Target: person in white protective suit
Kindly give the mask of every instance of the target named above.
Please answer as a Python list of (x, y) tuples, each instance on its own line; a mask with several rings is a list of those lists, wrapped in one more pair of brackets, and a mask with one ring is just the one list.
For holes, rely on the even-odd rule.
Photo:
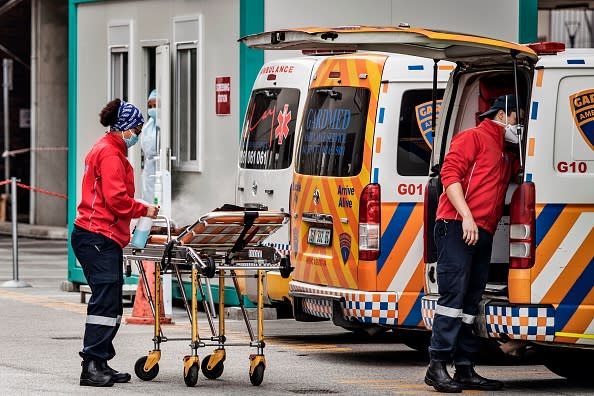
[(156, 106), (157, 98), (157, 92), (154, 88), (149, 95), (147, 101), (147, 112), (148, 118), (143, 127), (140, 136), (140, 141), (144, 159), (144, 165), (142, 171), (142, 199), (150, 204), (154, 203), (155, 195), (155, 186), (158, 157), (158, 128), (156, 123), (157, 117), (157, 110)]

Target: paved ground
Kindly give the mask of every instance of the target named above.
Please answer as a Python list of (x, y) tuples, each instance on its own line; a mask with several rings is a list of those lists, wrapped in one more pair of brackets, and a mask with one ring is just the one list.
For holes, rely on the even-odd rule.
[[(93, 394), (160, 395), (168, 393), (189, 394), (204, 392), (211, 394), (255, 394), (262, 395), (297, 394), (386, 395), (403, 394), (407, 395), (436, 394), (422, 382), (427, 361), (424, 355), (395, 342), (391, 332), (368, 340), (327, 323), (299, 323), (289, 319), (265, 321), (267, 338), (266, 357), (267, 367), (262, 386), (253, 388), (248, 379), (248, 356), (255, 351), (247, 346), (229, 346), (224, 374), (217, 380), (207, 380), (201, 374), (196, 388), (186, 388), (182, 375), (182, 358), (189, 352), (188, 341), (172, 341), (162, 344), (163, 352), (158, 376), (151, 382), (143, 382), (135, 376), (129, 384), (117, 384), (111, 389), (83, 389), (77, 384), (81, 364), (76, 352), (81, 348), (86, 305), (79, 303), (79, 294), (60, 291), (59, 285), (66, 277), (66, 242), (62, 240), (39, 240), (22, 238), (19, 243), (20, 278), (30, 283), (32, 288), (0, 289), (0, 395), (61, 395), (86, 393)], [(500, 395), (539, 395), (543, 394), (594, 395), (594, 387), (572, 384), (553, 374), (537, 362), (517, 366), (479, 366), (480, 373), (504, 380), (507, 388)], [(116, 339), (117, 355), (111, 365), (117, 369), (132, 372), (134, 363), (152, 348), (152, 327), (140, 325), (123, 325)], [(189, 338), (190, 328), (185, 312), (179, 307), (174, 307), (173, 316), (176, 324), (164, 327), (165, 335), (171, 337)], [(0, 237), (0, 283), (12, 277), (11, 240), (7, 237)], [(230, 320), (226, 322), (230, 341), (245, 343), (249, 340), (243, 322)], [(200, 326), (202, 334), (207, 334), (208, 325), (201, 314)], [(214, 348), (209, 347), (198, 350), (202, 359)], [(126, 307), (125, 314), (130, 314), (131, 307)]]

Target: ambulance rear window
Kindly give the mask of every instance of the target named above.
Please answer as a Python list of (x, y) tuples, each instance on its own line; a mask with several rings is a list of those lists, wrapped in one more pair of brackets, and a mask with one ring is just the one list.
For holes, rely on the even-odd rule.
[(368, 89), (352, 87), (323, 87), (310, 90), (307, 107), (304, 112), (301, 141), (296, 167), (297, 172), (302, 174), (311, 175), (345, 177), (357, 175), (361, 170), (363, 155), (365, 131), (370, 93)]
[(268, 88), (253, 91), (249, 102), (246, 119), (243, 130), (240, 157), (240, 167), (248, 169), (285, 169), (291, 165), (297, 114), (300, 94), (299, 89), (291, 88)]
[[(416, 89), (403, 92), (399, 122), (398, 137), (397, 170), (398, 174), (404, 176), (426, 176), (428, 173), (432, 147), (433, 143), (433, 138), (431, 134), (432, 126), (432, 89)], [(444, 90), (437, 90), (437, 115), (439, 115)]]

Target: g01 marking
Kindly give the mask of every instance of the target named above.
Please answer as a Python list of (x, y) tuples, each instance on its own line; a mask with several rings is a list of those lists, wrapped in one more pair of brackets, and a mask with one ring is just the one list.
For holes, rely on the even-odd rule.
[(562, 161), (558, 163), (557, 164), (557, 168), (558, 172), (563, 173), (587, 173), (587, 163), (585, 162), (566, 162)]
[(402, 183), (404, 184), (398, 184), (397, 189), (397, 193), (400, 195), (406, 195), (419, 196), (423, 195), (423, 192), (424, 188), (423, 184), (406, 184)]

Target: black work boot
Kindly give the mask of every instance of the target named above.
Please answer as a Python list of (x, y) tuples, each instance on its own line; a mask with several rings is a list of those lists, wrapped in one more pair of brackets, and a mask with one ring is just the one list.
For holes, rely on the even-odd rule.
[(99, 362), (92, 360), (88, 361), (84, 361), (81, 363), (82, 367), (82, 371), (80, 377), (80, 386), (89, 386), (104, 387), (113, 385), (113, 381), (111, 376), (107, 373)]
[(125, 383), (130, 381), (132, 376), (128, 373), (119, 372), (112, 368), (107, 364), (107, 362), (102, 363), (102, 367), (106, 373), (110, 375), (114, 383)]
[(454, 380), (459, 383), (462, 389), (483, 390), (500, 390), (503, 386), (503, 382), (495, 380), (491, 380), (478, 375), (474, 370), (473, 365), (456, 365), (456, 370), (454, 376)]
[(450, 377), (446, 367), (446, 362), (442, 361), (431, 360), (424, 380), (427, 385), (432, 386), (439, 392), (452, 393), (459, 393), (462, 391), (462, 387)]

